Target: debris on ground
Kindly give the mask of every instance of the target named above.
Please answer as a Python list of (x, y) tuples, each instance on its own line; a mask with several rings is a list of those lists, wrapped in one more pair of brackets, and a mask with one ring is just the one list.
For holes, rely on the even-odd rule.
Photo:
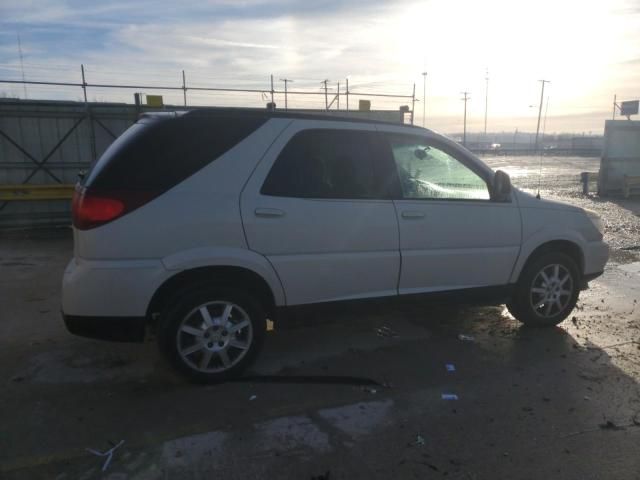
[(19, 383), (25, 380), (25, 377), (21, 375), (17, 375), (11, 378), (11, 380), (12, 382)]
[(387, 326), (384, 326), (380, 327), (375, 330), (377, 335), (381, 337), (397, 337), (398, 333)]
[(600, 429), (605, 430), (624, 430), (624, 427), (620, 426), (619, 426), (612, 421), (608, 420), (604, 423), (599, 425)]
[(104, 452), (100, 452), (94, 449), (86, 448), (87, 451), (97, 456), (107, 457), (104, 463), (102, 468), (102, 472), (106, 471), (112, 459), (114, 451), (120, 447), (124, 442), (122, 439), (120, 442), (116, 444), (110, 449)]
[(371, 387), (362, 387), (362, 390), (368, 393), (372, 394), (376, 394), (377, 392), (377, 390)]
[(425, 443), (424, 437), (423, 437), (419, 434), (417, 434), (414, 443), (413, 441), (413, 445), (423, 446)]
[(249, 397), (249, 401), (252, 401), (257, 399), (257, 395), (252, 395)]
[(456, 369), (454, 364), (445, 364), (445, 367), (448, 372), (454, 372)]
[(313, 476), (312, 475), (311, 480), (330, 480), (330, 472), (328, 469), (325, 473), (317, 476)]
[(441, 396), (442, 400), (458, 400), (458, 396), (455, 394), (447, 393), (443, 393)]
[(472, 336), (463, 334), (459, 334), (458, 337), (458, 339), (462, 341), (473, 342), (475, 341), (475, 338)]

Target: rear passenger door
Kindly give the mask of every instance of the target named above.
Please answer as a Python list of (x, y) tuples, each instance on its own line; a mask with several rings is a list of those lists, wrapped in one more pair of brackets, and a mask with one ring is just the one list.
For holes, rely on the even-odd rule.
[(295, 120), (267, 152), (244, 189), (241, 198), (241, 211), (249, 248), (266, 256), (275, 268), (283, 284), (288, 305), (303, 304), (381, 296), (396, 295), (400, 261), (397, 219), (392, 200), (385, 197), (378, 166), (375, 130), (354, 123), (307, 120)]

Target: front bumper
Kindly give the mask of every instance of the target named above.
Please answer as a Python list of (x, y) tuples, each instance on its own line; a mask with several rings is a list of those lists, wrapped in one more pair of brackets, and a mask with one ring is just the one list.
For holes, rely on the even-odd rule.
[(597, 241), (595, 242), (589, 242), (584, 249), (584, 270), (583, 275), (585, 279), (591, 275), (599, 276), (602, 273), (609, 258), (609, 247), (604, 241)]
[(91, 338), (121, 342), (141, 342), (144, 340), (146, 324), (145, 317), (102, 317), (80, 316), (66, 315), (62, 313), (65, 325), (69, 332), (75, 335)]

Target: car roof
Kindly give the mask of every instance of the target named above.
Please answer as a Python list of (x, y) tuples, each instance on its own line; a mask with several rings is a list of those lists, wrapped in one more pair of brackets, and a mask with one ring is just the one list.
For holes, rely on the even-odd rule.
[(208, 108), (198, 108), (190, 110), (179, 110), (168, 112), (145, 112), (139, 118), (146, 118), (176, 116), (203, 117), (201, 118), (226, 116), (230, 117), (261, 118), (267, 119), (274, 118), (296, 119), (309, 120), (341, 122), (373, 124), (388, 125), (398, 127), (405, 127), (411, 129), (431, 131), (422, 127), (381, 120), (316, 113), (277, 110), (271, 111), (264, 109), (235, 107), (212, 107)]

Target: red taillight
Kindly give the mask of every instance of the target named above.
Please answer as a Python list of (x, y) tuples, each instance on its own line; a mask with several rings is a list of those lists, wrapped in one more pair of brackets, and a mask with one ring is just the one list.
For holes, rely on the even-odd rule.
[(140, 206), (152, 199), (155, 195), (149, 192), (94, 192), (90, 189), (80, 188), (76, 188), (72, 202), (73, 225), (80, 230), (87, 230), (104, 224), (112, 221), (118, 218)]

